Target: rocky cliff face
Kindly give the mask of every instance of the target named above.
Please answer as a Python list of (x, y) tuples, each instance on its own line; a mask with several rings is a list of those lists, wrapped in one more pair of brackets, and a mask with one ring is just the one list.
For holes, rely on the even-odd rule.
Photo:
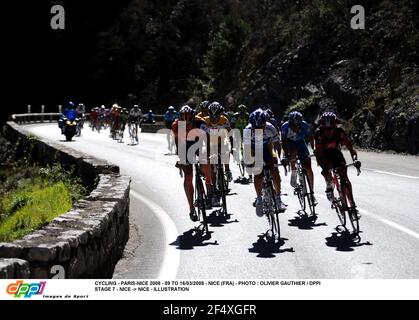
[(238, 83), (216, 90), (218, 94), (223, 94), (233, 102), (244, 101), (250, 105), (269, 104), (275, 109), (279, 116), (295, 109), (301, 110), (308, 120), (314, 123), (320, 114), (326, 110), (335, 111), (345, 121), (347, 129), (357, 144), (363, 147), (394, 150), (398, 152), (419, 153), (419, 133), (418, 129), (419, 107), (419, 84), (418, 49), (419, 43), (418, 28), (418, 2), (405, 0), (396, 3), (389, 1), (364, 1), (366, 10), (366, 30), (351, 30), (350, 25), (350, 4), (339, 0), (334, 8), (323, 1), (313, 1), (311, 5), (302, 0), (295, 6), (284, 0), (277, 8), (277, 12), (265, 17), (270, 23), (247, 43), (237, 74)]

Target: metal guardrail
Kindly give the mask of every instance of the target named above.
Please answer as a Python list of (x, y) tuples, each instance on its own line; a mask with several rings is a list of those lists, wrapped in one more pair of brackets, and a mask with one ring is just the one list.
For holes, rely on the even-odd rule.
[(58, 121), (59, 117), (62, 114), (58, 113), (26, 113), (24, 114), (13, 114), (11, 117), (12, 120), (18, 124), (25, 123), (49, 122)]

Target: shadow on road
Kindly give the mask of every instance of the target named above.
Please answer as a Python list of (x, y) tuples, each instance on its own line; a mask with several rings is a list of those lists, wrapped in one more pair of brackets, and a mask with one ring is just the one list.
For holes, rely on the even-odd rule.
[(209, 231), (209, 234), (202, 234), (202, 232), (197, 230), (197, 228), (192, 228), (194, 229), (189, 230), (178, 236), (176, 240), (169, 244), (177, 247), (175, 249), (184, 250), (190, 250), (195, 248), (193, 247), (199, 247), (211, 245), (218, 245), (217, 241), (208, 242), (211, 238), (211, 234), (214, 232)]
[(349, 233), (342, 233), (340, 234), (336, 232), (333, 232), (330, 237), (326, 237), (326, 245), (329, 247), (334, 247), (338, 251), (348, 252), (353, 251), (355, 247), (359, 247), (367, 245), (369, 246), (374, 245), (368, 241), (366, 242), (359, 242), (358, 239)]
[(233, 214), (224, 214), (219, 211), (220, 210), (215, 210), (208, 216), (207, 217), (207, 223), (212, 227), (222, 227), (226, 224), (236, 223), (239, 222), (237, 219), (233, 220), (230, 220), (232, 215)]
[(294, 217), (294, 219), (290, 219), (288, 225), (292, 227), (297, 227), (298, 229), (305, 230), (311, 230), (315, 227), (327, 226), (327, 224), (323, 222), (324, 223), (316, 223), (317, 221), (317, 215), (314, 219), (314, 217), (309, 217), (306, 215), (301, 215), (303, 216), (297, 215), (299, 216)]
[(279, 241), (267, 240), (264, 234), (258, 236), (258, 240), (254, 243), (252, 248), (248, 248), (250, 253), (258, 253), (257, 257), (262, 258), (273, 258), (277, 256), (275, 255), (280, 253), (289, 252), (293, 253), (295, 252), (293, 248), (289, 248), (281, 249), (281, 245), (282, 247), (288, 239), (282, 237)]
[(59, 140), (57, 141), (67, 143), (75, 142), (78, 140), (73, 140), (73, 139), (69, 141), (65, 140), (67, 139), (61, 139), (63, 140)]

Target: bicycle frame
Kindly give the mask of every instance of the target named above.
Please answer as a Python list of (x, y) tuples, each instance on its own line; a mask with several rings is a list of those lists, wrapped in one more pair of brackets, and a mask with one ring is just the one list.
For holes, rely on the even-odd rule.
[[(306, 207), (307, 202), (312, 217), (316, 216), (314, 203), (313, 198), (314, 193), (310, 184), (306, 170), (303, 166), (300, 159), (296, 157), (297, 178), (298, 184), (294, 191), (294, 193), (298, 198), (301, 206), (301, 210), (297, 213), (307, 216)], [(313, 155), (309, 156), (313, 158)]]
[(206, 197), (204, 188), (202, 180), (202, 176), (203, 176), (199, 166), (198, 162), (194, 165), (195, 169), (195, 202), (198, 206), (198, 218), (201, 220), (202, 217), (202, 222), (201, 222), (204, 230), (203, 231), (207, 234), (209, 234), (207, 218), (206, 213)]
[(280, 241), (280, 234), (279, 213), (278, 204), (276, 203), (275, 194), (273, 186), (273, 180), (271, 172), (269, 168), (265, 164), (263, 171), (263, 184), (262, 193), (263, 209), (264, 213), (267, 217), (270, 229), (264, 234), (267, 240), (271, 239)]
[[(348, 185), (348, 181), (341, 176), (338, 169), (333, 169), (332, 174), (333, 182), (339, 194), (339, 198), (334, 198), (332, 204), (332, 208), (336, 210), (339, 219), (342, 224), (335, 229), (340, 233), (349, 232), (347, 227), (346, 214), (351, 222), (353, 233), (357, 237), (359, 233), (359, 222), (357, 216), (356, 208), (353, 204), (355, 203), (352, 190)], [(359, 168), (357, 168), (358, 176), (360, 175), (361, 171)], [(346, 167), (354, 166), (354, 164), (349, 164), (351, 165), (346, 165)], [(348, 205), (348, 202), (352, 204), (353, 205)]]

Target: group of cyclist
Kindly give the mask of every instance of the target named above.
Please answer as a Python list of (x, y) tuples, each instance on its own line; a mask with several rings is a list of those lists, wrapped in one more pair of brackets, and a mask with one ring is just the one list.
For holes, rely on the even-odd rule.
[[(142, 123), (155, 123), (154, 114), (151, 110), (144, 115), (141, 109), (138, 105), (134, 105), (131, 109), (125, 108), (115, 104), (109, 109), (104, 106), (92, 108), (89, 115), (90, 121), (90, 125), (93, 131), (97, 131), (99, 132), (103, 129), (110, 128), (110, 133), (112, 138), (122, 141), (127, 124), (130, 130), (130, 134), (136, 134), (133, 138), (138, 144), (138, 129)], [(81, 103), (76, 107), (73, 102), (69, 102), (66, 106), (60, 117), (58, 124), (60, 129), (64, 131), (63, 120), (70, 117), (78, 120), (78, 135), (80, 135), (84, 124), (86, 109), (85, 105)]]
[[(272, 177), (275, 194), (275, 201), (280, 212), (285, 212), (287, 205), (281, 200), (281, 180), (278, 168), (279, 164), (291, 167), (291, 175), (290, 184), (295, 189), (297, 182), (296, 161), (299, 160), (306, 171), (311, 190), (314, 190), (314, 179), (309, 148), (310, 145), (326, 183), (326, 194), (329, 201), (334, 201), (334, 187), (331, 170), (335, 169), (348, 182), (349, 190), (352, 195), (352, 187), (348, 178), (346, 162), (341, 150), (341, 146), (346, 146), (350, 153), (353, 161), (359, 165), (357, 154), (349, 137), (341, 127), (336, 114), (332, 112), (326, 112), (322, 114), (318, 122), (318, 127), (314, 132), (299, 111), (290, 112), (284, 120), (277, 121), (274, 114), (270, 108), (258, 108), (249, 115), (246, 106), (239, 105), (236, 113), (227, 114), (221, 104), (216, 102), (203, 101), (196, 110), (187, 105), (181, 108), (178, 117), (171, 125), (180, 161), (176, 162), (176, 167), (182, 170), (184, 178), (184, 187), (189, 206), (189, 215), (192, 221), (198, 221), (194, 199), (193, 170), (193, 162), (190, 157), (184, 157), (190, 149), (197, 155), (199, 148), (197, 144), (207, 141), (205, 155), (207, 159), (199, 164), (205, 178), (207, 206), (211, 207), (219, 206), (219, 195), (216, 188), (214, 176), (215, 166), (214, 158), (222, 157), (226, 176), (228, 181), (233, 180), (229, 164), (230, 152), (232, 152), (234, 135), (228, 135), (232, 128), (237, 129), (242, 138), (241, 152), (235, 152), (243, 157), (243, 150), (251, 150), (253, 156), (258, 143), (262, 144), (264, 166), (269, 168)], [(255, 207), (257, 216), (262, 217), (263, 213), (262, 187), (263, 181), (263, 170), (254, 170), (255, 163), (246, 163), (247, 170), (254, 176), (253, 182), (256, 193)], [(318, 204), (313, 192), (311, 196), (314, 206)], [(351, 206), (357, 208), (352, 196)], [(170, 120), (167, 116), (167, 128)], [(186, 130), (180, 130), (182, 124)], [(167, 115), (173, 111), (168, 109)], [(223, 153), (219, 150), (229, 150)], [(361, 217), (357, 211), (357, 218)]]

